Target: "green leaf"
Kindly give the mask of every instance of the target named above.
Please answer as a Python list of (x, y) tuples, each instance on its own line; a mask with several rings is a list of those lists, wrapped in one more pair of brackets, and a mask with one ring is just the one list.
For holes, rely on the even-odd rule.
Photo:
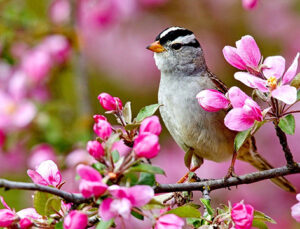
[(57, 223), (56, 222), (54, 229), (63, 229), (63, 222), (61, 221)]
[(282, 118), (281, 118), (278, 125), (281, 129), (283, 131), (287, 134), (292, 135), (295, 133), (295, 120), (293, 115), (291, 114), (290, 114), (286, 116)]
[[(300, 90), (298, 90), (297, 93), (297, 101), (299, 101), (300, 99)], [(299, 73), (299, 75), (300, 75), (300, 74)]]
[(38, 192), (38, 191), (34, 193), (34, 198), (33, 203), (34, 201), (34, 207), (39, 214), (43, 216), (48, 216), (59, 211), (61, 206), (61, 202), (60, 198), (54, 195), (48, 193), (42, 192)]
[(192, 159), (193, 154), (191, 150), (189, 150), (185, 153), (184, 160), (185, 165), (189, 170), (190, 168), (190, 167)]
[(211, 215), (215, 214), (214, 213), (214, 211), (211, 206), (210, 201), (210, 200), (202, 198), (200, 200), (203, 204), (206, 209), (208, 214)]
[(298, 73), (294, 78), (291, 83), (291, 87), (292, 86), (296, 88), (299, 89), (300, 85), (300, 73)]
[(129, 168), (128, 172), (144, 172), (154, 174), (161, 174), (165, 175), (165, 173), (161, 168), (147, 164), (146, 164), (143, 163), (139, 164), (130, 168)]
[(125, 174), (124, 175), (124, 176), (122, 180), (126, 183), (130, 184), (130, 186), (136, 185), (138, 181), (138, 174), (134, 172), (129, 172)]
[(127, 102), (124, 107), (122, 111), (125, 121), (125, 122), (130, 124), (132, 119), (131, 103), (132, 102)]
[(252, 227), (255, 227), (259, 229), (268, 229), (267, 225), (263, 222), (258, 220), (253, 220), (252, 225)]
[(234, 148), (237, 153), (238, 151), (242, 145), (243, 145), (246, 140), (250, 135), (250, 133), (252, 128), (249, 128), (249, 129), (238, 133), (235, 138), (234, 143)]
[(143, 206), (143, 209), (148, 210), (157, 209), (161, 209), (165, 208), (165, 205), (155, 199), (151, 199), (149, 203)]
[[(136, 218), (140, 220), (144, 220), (144, 216), (133, 210), (131, 211), (131, 215), (132, 215)], [(139, 208), (138, 210), (140, 210)]]
[(159, 104), (151, 104), (153, 105), (149, 105), (142, 108), (139, 112), (136, 118), (136, 122), (140, 122), (144, 120), (146, 118), (154, 114), (160, 106)]
[(201, 214), (199, 210), (190, 205), (185, 205), (171, 210), (165, 213), (166, 214), (174, 214), (180, 217), (185, 218), (200, 218), (201, 216)]
[(128, 131), (138, 128), (140, 125), (140, 123), (136, 124), (128, 124), (125, 126), (125, 130), (129, 130)]
[(112, 218), (111, 220), (107, 221), (103, 221), (103, 220), (99, 222), (96, 228), (97, 229), (108, 229), (112, 226), (114, 222)]
[(267, 215), (262, 212), (255, 210), (254, 213), (254, 219), (257, 220), (263, 221), (265, 222), (269, 222), (275, 224), (276, 224), (276, 221)]
[(107, 167), (105, 165), (99, 162), (95, 163), (94, 164), (93, 162), (92, 167), (96, 169), (97, 171), (101, 172)]
[(115, 164), (119, 159), (120, 158), (119, 153), (117, 150), (113, 150), (115, 151), (112, 151), (112, 155), (113, 161)]
[(153, 174), (142, 172), (141, 171), (137, 184), (140, 185), (145, 185), (154, 186), (155, 184), (155, 175)]
[(193, 226), (193, 228), (199, 228), (201, 225), (201, 219), (197, 218), (186, 218), (186, 220), (187, 224)]

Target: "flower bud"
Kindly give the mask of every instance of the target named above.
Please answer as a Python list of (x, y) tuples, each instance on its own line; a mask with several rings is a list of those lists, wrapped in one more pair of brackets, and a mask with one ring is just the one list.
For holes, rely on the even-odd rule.
[(13, 223), (16, 218), (17, 218), (15, 213), (9, 209), (0, 209), (0, 227), (10, 227)]
[(87, 146), (87, 150), (91, 156), (92, 156), (96, 159), (101, 159), (104, 155), (105, 154), (104, 149), (101, 143), (97, 141), (88, 141)]
[(88, 223), (88, 216), (82, 212), (77, 210), (73, 210), (65, 217), (64, 222), (64, 229), (85, 229)]
[(26, 229), (30, 228), (33, 224), (30, 219), (26, 218), (24, 218), (20, 220), (19, 225), (20, 223), (20, 228), (22, 229)]
[(101, 120), (107, 121), (107, 118), (105, 116), (96, 114), (97, 115), (93, 115), (93, 118), (96, 124), (99, 120)]
[(170, 228), (175, 229), (182, 229), (184, 225), (184, 220), (177, 216), (178, 215), (172, 214), (165, 214), (167, 215), (163, 215), (158, 218), (155, 227), (155, 229), (166, 229)]
[(160, 134), (162, 129), (160, 124), (159, 119), (157, 116), (152, 116), (143, 120), (140, 127), (140, 133), (143, 133), (148, 132), (153, 134), (158, 135)]
[(156, 156), (160, 150), (159, 139), (157, 135), (149, 133), (142, 133), (135, 139), (133, 149), (138, 157), (152, 158)]
[(235, 228), (238, 229), (249, 229), (251, 228), (254, 215), (254, 208), (250, 205), (245, 204), (241, 203), (237, 203), (233, 205), (231, 212), (231, 217), (235, 225)]
[(94, 124), (93, 129), (94, 131), (97, 135), (98, 136), (102, 139), (104, 139), (102, 140), (108, 139), (111, 134), (112, 130), (112, 128), (109, 122), (108, 122), (104, 120), (99, 120), (98, 122)]
[(117, 110), (117, 104), (120, 110), (123, 108), (121, 100), (117, 97), (113, 97), (107, 93), (101, 93), (100, 95), (99, 93), (98, 99), (101, 105), (105, 110), (109, 111), (113, 111)]
[(198, 102), (201, 107), (205, 110), (211, 112), (215, 112), (228, 107), (229, 103), (229, 101), (225, 96), (224, 94), (216, 90), (212, 89), (206, 89), (208, 90), (203, 90), (197, 94), (196, 98), (198, 99)]

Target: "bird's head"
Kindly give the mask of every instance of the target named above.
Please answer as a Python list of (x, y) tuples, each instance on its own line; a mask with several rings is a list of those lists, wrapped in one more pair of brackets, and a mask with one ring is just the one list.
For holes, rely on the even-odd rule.
[(157, 66), (160, 71), (165, 72), (183, 72), (186, 74), (191, 74), (197, 70), (201, 71), (206, 69), (205, 58), (204, 60), (203, 51), (193, 32), (187, 29), (180, 27), (171, 27), (162, 31), (156, 38), (154, 42), (146, 48), (154, 52), (154, 58)]

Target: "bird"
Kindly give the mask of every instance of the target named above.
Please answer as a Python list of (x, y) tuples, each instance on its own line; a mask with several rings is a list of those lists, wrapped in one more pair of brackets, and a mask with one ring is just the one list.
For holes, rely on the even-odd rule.
[[(209, 70), (206, 64), (203, 50), (199, 42), (192, 31), (182, 27), (173, 26), (164, 30), (157, 35), (154, 42), (146, 47), (154, 53), (155, 63), (161, 74), (158, 92), (158, 101), (161, 106), (159, 108), (162, 119), (170, 134), (178, 145), (185, 151), (185, 163), (190, 171), (194, 171), (202, 165), (204, 159), (216, 162), (222, 162), (232, 159), (227, 175), (225, 177), (235, 176), (234, 169), (235, 160), (238, 159), (249, 163), (256, 168), (261, 171), (273, 168), (271, 164), (258, 153), (254, 137), (249, 137), (237, 152), (234, 151), (234, 140), (237, 132), (229, 129), (224, 125), (224, 118), (228, 110), (221, 110), (217, 112), (208, 112), (199, 106), (196, 96), (201, 90), (210, 89), (215, 89), (225, 94), (228, 90), (226, 85)], [(284, 177), (278, 177), (270, 180), (285, 191), (296, 192), (292, 184)], [(182, 183), (187, 176), (181, 181)]]

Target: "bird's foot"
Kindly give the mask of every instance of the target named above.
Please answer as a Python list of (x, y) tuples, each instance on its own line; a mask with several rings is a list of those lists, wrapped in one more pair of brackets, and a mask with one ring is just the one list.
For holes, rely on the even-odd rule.
[(234, 177), (239, 178), (237, 174), (235, 173), (234, 168), (235, 167), (230, 166), (232, 167), (229, 167), (228, 171), (225, 177), (224, 178), (225, 182), (226, 181), (231, 177)]
[(190, 176), (191, 173), (193, 178), (194, 172), (201, 166), (197, 166), (192, 168), (188, 171), (190, 172), (188, 172), (178, 181), (176, 182), (179, 183), (184, 183)]

